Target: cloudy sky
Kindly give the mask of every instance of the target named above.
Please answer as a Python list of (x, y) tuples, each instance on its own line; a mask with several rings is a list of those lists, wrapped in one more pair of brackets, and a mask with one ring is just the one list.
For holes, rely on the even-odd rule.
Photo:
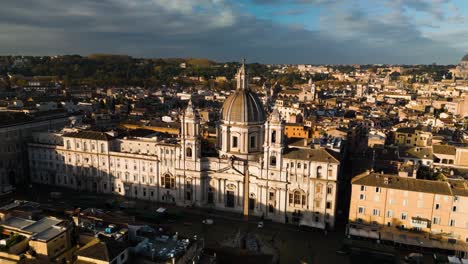
[(107, 53), (126, 54), (138, 57), (202, 57), (222, 61), (232, 61), (245, 57), (250, 61), (266, 63), (329, 63), (333, 64), (366, 63), (428, 63), (455, 64), (468, 50), (468, 0), (231, 0), (31, 0), (2, 0), (0, 11), (0, 54), (39, 55)]

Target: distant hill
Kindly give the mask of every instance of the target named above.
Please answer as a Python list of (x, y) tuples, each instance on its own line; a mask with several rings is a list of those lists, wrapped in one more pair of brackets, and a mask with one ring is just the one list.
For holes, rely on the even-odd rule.
[(186, 60), (186, 62), (187, 64), (193, 67), (209, 67), (216, 64), (216, 62), (207, 59), (199, 58), (190, 58)]
[(86, 57), (89, 59), (96, 60), (115, 61), (128, 61), (132, 60), (132, 57), (127, 55), (108, 54), (91, 54)]

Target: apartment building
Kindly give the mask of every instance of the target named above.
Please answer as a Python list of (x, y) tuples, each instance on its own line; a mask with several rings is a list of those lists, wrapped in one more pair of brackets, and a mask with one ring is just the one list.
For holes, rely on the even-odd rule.
[(423, 130), (413, 127), (401, 127), (403, 128), (398, 128), (395, 133), (395, 144), (401, 146), (411, 146), (424, 147), (432, 145), (432, 133), (423, 131)]
[[(407, 241), (410, 245), (414, 240), (408, 238), (417, 239), (428, 247), (437, 247), (466, 252), (468, 239), (468, 182), (464, 180), (436, 181), (421, 180), (399, 176), (366, 172), (352, 179), (352, 191), (349, 215), (350, 226), (349, 231), (352, 236), (358, 234), (357, 229), (365, 229), (372, 230), (372, 237), (383, 240), (398, 240), (401, 244)], [(435, 246), (431, 239), (437, 239), (440, 243)], [(401, 235), (409, 239), (401, 241)], [(458, 245), (458, 248), (450, 248), (454, 245)]]

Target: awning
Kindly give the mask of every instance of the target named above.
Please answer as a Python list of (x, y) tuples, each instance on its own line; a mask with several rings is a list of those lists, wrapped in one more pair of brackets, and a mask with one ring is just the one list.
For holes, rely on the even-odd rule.
[(349, 228), (349, 230), (348, 234), (351, 235), (356, 236), (360, 236), (359, 229), (351, 228)]
[(381, 239), (384, 240), (389, 241), (393, 241), (394, 239), (394, 237), (392, 233), (390, 232), (381, 232), (380, 235)]
[(394, 242), (397, 243), (403, 244), (407, 244), (407, 239), (406, 235), (401, 234), (397, 236), (394, 236)]
[(368, 236), (369, 238), (378, 239), (376, 240), (380, 239), (379, 233), (376, 231), (371, 231), (373, 230), (369, 231), (368, 232)]
[(448, 256), (449, 263), (452, 264), (462, 264), (462, 263), (458, 257), (454, 256)]

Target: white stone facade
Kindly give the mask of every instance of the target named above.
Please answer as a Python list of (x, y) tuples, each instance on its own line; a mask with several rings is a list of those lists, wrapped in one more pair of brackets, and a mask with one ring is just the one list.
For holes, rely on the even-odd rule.
[[(35, 135), (35, 142), (29, 145), (29, 157), (32, 182), (50, 184), (81, 190), (102, 193), (111, 193), (149, 201), (206, 207), (264, 217), (275, 221), (292, 223), (322, 228), (334, 228), (337, 197), (337, 186), (340, 164), (331, 151), (324, 149), (296, 148), (286, 148), (284, 137), (284, 125), (277, 111), (273, 112), (269, 119), (262, 125), (235, 124), (221, 121), (218, 129), (219, 137), (218, 143), (219, 157), (203, 157), (201, 149), (200, 120), (195, 110), (190, 105), (181, 117), (181, 131), (178, 139), (134, 138), (120, 139), (101, 132), (81, 131), (61, 135), (51, 134), (49, 141), (44, 133)], [(241, 139), (237, 143), (238, 148), (232, 148), (231, 136), (238, 132)], [(248, 135), (253, 135), (254, 144), (250, 142)]]

